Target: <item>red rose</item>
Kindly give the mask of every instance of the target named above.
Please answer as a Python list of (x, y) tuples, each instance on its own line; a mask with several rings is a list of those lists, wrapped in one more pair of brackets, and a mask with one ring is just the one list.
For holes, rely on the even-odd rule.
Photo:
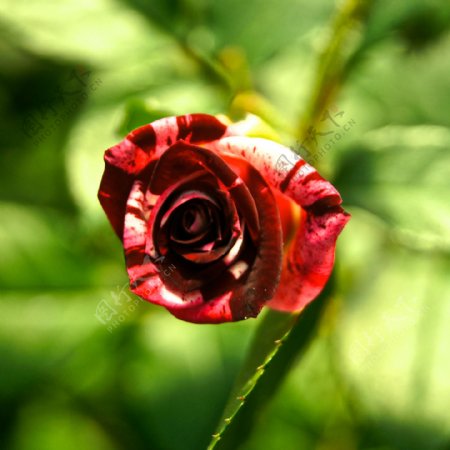
[(99, 192), (99, 199), (115, 231), (123, 243), (131, 290), (145, 300), (164, 306), (176, 317), (192, 322), (211, 323), (234, 321), (257, 316), (263, 306), (286, 311), (299, 310), (316, 297), (326, 283), (333, 266), (336, 239), (349, 218), (340, 206), (342, 200), (335, 188), (288, 148), (268, 140), (241, 136), (245, 122), (227, 126), (215, 117), (202, 113), (162, 119), (134, 130), (121, 142), (105, 152), (106, 165)]

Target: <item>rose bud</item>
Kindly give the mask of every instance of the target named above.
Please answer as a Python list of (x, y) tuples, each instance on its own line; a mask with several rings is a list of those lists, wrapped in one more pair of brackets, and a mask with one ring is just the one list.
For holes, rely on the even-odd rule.
[(245, 122), (228, 125), (217, 118), (202, 113), (161, 119), (130, 132), (123, 141), (107, 150), (105, 154), (105, 169), (99, 191), (99, 200), (112, 226), (123, 243), (131, 290), (145, 300), (166, 307), (174, 316), (187, 321), (201, 323), (219, 323), (256, 317), (264, 305), (274, 309), (291, 312), (300, 310), (320, 293), (330, 275), (334, 261), (336, 239), (350, 217), (340, 206), (342, 200), (336, 189), (319, 175), (317, 171), (288, 148), (269, 140), (244, 136)]

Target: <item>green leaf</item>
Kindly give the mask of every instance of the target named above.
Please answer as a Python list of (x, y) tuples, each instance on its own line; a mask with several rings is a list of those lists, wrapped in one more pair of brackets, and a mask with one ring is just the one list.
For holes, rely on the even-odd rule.
[(31, 3), (17, 2), (6, 0), (0, 4), (0, 14), (2, 18), (2, 25), (10, 35), (14, 36), (15, 45), (26, 48), (34, 53), (63, 59), (83, 60), (93, 65), (99, 64), (111, 66), (117, 66), (118, 61), (125, 65), (125, 57), (128, 63), (132, 60), (136, 61), (140, 58), (149, 58), (148, 52), (153, 50), (156, 41), (160, 42), (157, 33), (153, 34), (143, 22), (129, 8), (111, 0), (93, 0), (88, 3), (75, 0), (68, 0), (52, 4), (50, 13), (48, 3), (42, 0), (36, 0)]
[(0, 261), (0, 287), (8, 289), (38, 289), (43, 287), (54, 288), (61, 288), (86, 286), (92, 283), (92, 274), (86, 271), (87, 260), (78, 249), (80, 243), (76, 238), (76, 233), (67, 232), (69, 221), (64, 215), (40, 208), (25, 207), (18, 204), (8, 203), (0, 203), (0, 214), (2, 220), (0, 224), (0, 246), (2, 250), (2, 257)]
[(84, 86), (78, 85), (76, 94), (62, 96), (61, 91), (73, 90), (74, 86), (69, 81), (74, 65), (61, 61), (46, 59), (38, 55), (33, 55), (26, 51), (20, 51), (12, 46), (1, 45), (2, 38), (0, 35), (0, 76), (2, 80), (0, 88), (0, 115), (4, 118), (0, 123), (0, 145), (1, 149), (0, 178), (2, 182), (0, 188), (0, 200), (55, 207), (73, 213), (74, 205), (67, 187), (63, 153), (62, 149), (73, 122), (78, 113), (83, 102)]
[(323, 292), (300, 314), (288, 314), (269, 310), (260, 322), (246, 360), (243, 365), (232, 390), (222, 418), (210, 444), (207, 450), (218, 449), (234, 449), (248, 437), (258, 416), (269, 401), (298, 357), (305, 352), (316, 330), (323, 310), (330, 295), (332, 287), (331, 279)]
[(387, 126), (370, 133), (344, 156), (337, 171), (335, 185), (341, 193), (346, 205), (354, 205), (369, 211), (383, 220), (391, 229), (392, 237), (407, 245), (422, 249), (438, 249), (446, 251), (450, 250), (450, 191), (448, 181), (450, 177), (450, 132), (446, 128), (434, 126), (421, 126), (413, 127)]
[[(414, 450), (447, 448), (450, 426), (450, 417), (448, 413), (448, 400), (450, 393), (448, 378), (450, 363), (448, 356), (450, 305), (450, 293), (448, 285), (449, 259), (446, 255), (413, 252), (386, 241), (374, 249), (372, 243), (365, 243), (353, 234), (351, 239), (359, 241), (362, 249), (358, 264), (365, 266), (364, 273), (354, 279), (342, 302), (337, 324), (330, 337), (330, 354), (339, 384), (346, 395), (346, 401), (355, 418), (364, 416), (368, 425), (376, 435), (383, 436), (383, 442), (386, 448), (402, 448)], [(342, 266), (356, 263), (354, 253), (343, 252), (340, 259)]]
[(450, 24), (449, 18), (450, 12), (448, 6), (438, 0), (433, 0), (426, 2), (415, 0), (408, 2), (391, 2), (388, 0), (380, 0), (373, 3), (373, 9), (363, 41), (356, 55), (360, 57), (372, 46), (393, 36), (402, 39), (409, 48), (418, 50), (423, 48), (428, 45), (433, 44), (448, 28)]
[[(248, 58), (250, 64), (253, 68), (268, 61), (285, 48), (296, 44), (300, 38), (313, 31), (313, 26), (318, 27), (328, 20), (333, 8), (333, 2), (323, 2), (319, 5), (311, 2), (283, 0), (275, 2), (271, 0), (254, 0), (243, 2), (236, 0), (229, 0), (221, 2), (211, 2), (211, 13), (215, 36), (218, 48), (229, 47), (242, 48)], [(258, 25), (264, 23), (263, 27)]]

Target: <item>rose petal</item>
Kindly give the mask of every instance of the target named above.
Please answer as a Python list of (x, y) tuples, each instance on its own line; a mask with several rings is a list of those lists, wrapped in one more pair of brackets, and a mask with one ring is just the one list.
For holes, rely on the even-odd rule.
[(254, 238), (257, 236), (259, 227), (258, 214), (253, 200), (248, 187), (243, 182), (224, 161), (213, 152), (207, 149), (191, 145), (183, 141), (178, 141), (161, 157), (155, 168), (150, 185), (150, 190), (154, 193), (161, 193), (165, 190), (169, 189), (173, 182), (188, 176), (195, 170), (204, 170), (213, 175), (222, 183), (223, 187), (232, 197), (235, 203), (241, 206), (242, 213), (250, 232)]
[(309, 206), (316, 202), (325, 198), (333, 198), (338, 205), (342, 202), (340, 195), (333, 185), (322, 178), (314, 168), (288, 148), (275, 142), (260, 138), (251, 138), (243, 136), (230, 136), (205, 145), (220, 154), (232, 154), (243, 158), (256, 168), (266, 180), (272, 188), (278, 189), (304, 208)]
[[(134, 130), (120, 143), (105, 152), (105, 169), (99, 192), (99, 199), (115, 231), (123, 241), (132, 290), (139, 296), (166, 307), (177, 317), (193, 322), (214, 323), (241, 319), (256, 315), (266, 302), (272, 308), (289, 311), (297, 310), (316, 297), (327, 281), (333, 265), (336, 239), (350, 216), (340, 208), (341, 197), (334, 187), (320, 176), (317, 171), (286, 147), (264, 139), (233, 136), (242, 132), (239, 123), (227, 127), (216, 118), (203, 113), (162, 119)], [(183, 178), (191, 175), (193, 171), (201, 171), (219, 179), (219, 188), (229, 192), (245, 217), (246, 228), (239, 229), (238, 238), (220, 263), (206, 264), (207, 269), (191, 273), (192, 288), (188, 283), (180, 289), (170, 280), (179, 278), (178, 269), (170, 260), (156, 260), (148, 251), (148, 218), (152, 213), (159, 196)], [(170, 146), (180, 150), (178, 162), (168, 156)], [(209, 275), (213, 280), (221, 272), (220, 282), (214, 281), (205, 285), (204, 281)], [(286, 248), (282, 262), (282, 233)], [(189, 143), (203, 144), (205, 148), (190, 146)], [(151, 178), (151, 193), (147, 188)], [(290, 239), (295, 230), (295, 238)]]
[(124, 246), (127, 269), (130, 281), (130, 288), (137, 295), (154, 303), (164, 306), (170, 304), (172, 308), (189, 306), (203, 303), (203, 298), (200, 292), (196, 291), (188, 292), (176, 291), (168, 291), (163, 282), (161, 275), (176, 269), (169, 264), (165, 263), (164, 258), (158, 260), (152, 259), (146, 250), (147, 231), (146, 210), (148, 206), (146, 202), (144, 184), (140, 181), (136, 181), (133, 185), (127, 204), (125, 220)]
[(274, 297), (267, 305), (274, 309), (289, 311), (299, 310), (318, 295), (328, 279), (333, 266), (336, 240), (350, 216), (340, 208), (342, 200), (337, 190), (328, 182), (321, 177), (316, 170), (288, 148), (274, 142), (259, 138), (237, 137), (225, 137), (207, 145), (220, 154), (232, 154), (244, 157), (265, 177), (272, 187), (276, 188), (298, 204), (302, 209), (302, 220), (297, 229), (295, 239), (284, 258), (283, 270), (279, 287)]
[(146, 180), (152, 172), (151, 162), (158, 158), (166, 151), (168, 147), (179, 139), (183, 139), (187, 142), (202, 143), (218, 139), (226, 133), (226, 126), (213, 116), (202, 114), (193, 114), (182, 116), (165, 118), (143, 126), (129, 133), (125, 139), (105, 152), (105, 170), (101, 182), (98, 197), (101, 204), (118, 237), (122, 240), (123, 234), (123, 224), (127, 199), (135, 179)]
[(267, 305), (271, 308), (284, 311), (295, 311), (301, 309), (321, 292), (331, 273), (333, 267), (336, 241), (338, 236), (349, 219), (349, 215), (339, 206), (327, 208), (326, 212), (318, 213), (311, 210), (304, 214), (295, 239), (286, 257), (279, 286), (275, 296)]
[[(271, 189), (259, 172), (252, 166), (244, 161), (245, 165), (245, 173), (241, 172), (243, 179), (247, 185), (254, 199), (259, 213), (260, 227), (260, 233), (256, 257), (245, 284), (235, 292), (231, 300), (231, 308), (234, 320), (257, 316), (266, 302), (272, 298), (278, 286), (281, 271), (282, 253), (282, 231), (278, 207)], [(242, 170), (242, 160), (238, 160)]]
[[(191, 171), (196, 165), (197, 171), (201, 167), (213, 174), (220, 180), (229, 191), (244, 218), (247, 224), (252, 223), (257, 224), (256, 232), (260, 238), (256, 244), (257, 254), (249, 272), (246, 276), (246, 280), (233, 286), (228, 297), (232, 320), (238, 320), (248, 317), (256, 316), (266, 301), (272, 298), (276, 289), (281, 271), (282, 243), (280, 220), (277, 206), (271, 189), (257, 171), (243, 160), (234, 160), (235, 165), (239, 163), (245, 178), (245, 183), (235, 174), (223, 160), (209, 150), (177, 142), (160, 160), (154, 172), (154, 179), (164, 170), (170, 170), (170, 158), (174, 161), (187, 161), (186, 165)], [(212, 306), (216, 300), (228, 294), (222, 290), (228, 285), (221, 280), (222, 293), (204, 303), (197, 298), (195, 302), (195, 314), (192, 310), (193, 305), (189, 303), (183, 308), (179, 296), (175, 295), (168, 300), (161, 303), (178, 317), (193, 320), (193, 313), (196, 321), (208, 322), (217, 320), (210, 315), (217, 314), (218, 309)], [(168, 298), (155, 290), (161, 290), (161, 285), (151, 282), (151, 297), (143, 296), (154, 302), (153, 296), (157, 295), (160, 303), (162, 298)], [(229, 281), (236, 281), (236, 276), (240, 272), (234, 266), (229, 273)], [(134, 286), (135, 292), (142, 295), (142, 286)], [(155, 223), (155, 209), (149, 223)], [(147, 241), (147, 253), (151, 255), (151, 250)], [(247, 261), (242, 261), (242, 266), (248, 266)], [(191, 168), (189, 161), (195, 162)], [(256, 218), (251, 217), (256, 213)], [(206, 298), (203, 294), (202, 299)], [(151, 240), (150, 236), (146, 237)]]
[[(203, 167), (211, 173), (217, 176), (229, 191), (245, 220), (248, 227), (256, 227), (259, 221), (259, 235), (257, 246), (257, 255), (248, 279), (243, 286), (234, 293), (231, 300), (233, 316), (242, 318), (257, 315), (265, 302), (273, 296), (279, 277), (281, 262), (281, 252), (282, 242), (280, 220), (276, 203), (270, 188), (257, 171), (244, 160), (235, 158), (226, 161), (236, 165), (245, 176), (244, 181), (233, 172), (225, 162), (214, 153), (206, 149), (189, 145), (179, 141), (161, 158), (155, 170), (153, 178), (158, 180), (163, 179), (167, 180), (167, 176), (160, 176), (161, 172), (167, 171), (177, 178), (184, 176), (184, 170), (192, 171), (196, 165)], [(256, 211), (258, 215), (256, 221), (254, 218)], [(182, 165), (177, 163), (183, 161)]]
[(137, 180), (133, 186), (129, 197), (125, 222), (126, 233), (124, 242), (125, 254), (131, 289), (135, 294), (154, 303), (167, 307), (172, 314), (187, 321), (202, 323), (219, 323), (233, 320), (229, 303), (232, 291), (227, 291), (206, 303), (200, 291), (183, 292), (175, 289), (168, 290), (160, 276), (165, 271), (171, 271), (170, 265), (165, 264), (164, 260), (160, 263), (152, 262), (151, 258), (145, 253), (146, 237), (146, 227), (145, 214), (146, 204), (143, 183)]

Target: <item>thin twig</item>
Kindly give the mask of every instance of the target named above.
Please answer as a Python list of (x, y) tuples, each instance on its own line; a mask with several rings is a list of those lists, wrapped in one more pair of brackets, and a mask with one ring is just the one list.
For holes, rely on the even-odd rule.
[[(297, 136), (298, 142), (302, 143), (306, 140), (311, 130), (317, 127), (325, 112), (334, 99), (349, 71), (349, 63), (351, 55), (355, 52), (360, 35), (359, 30), (368, 15), (373, 0), (345, 0), (338, 10), (329, 30), (329, 38), (318, 59), (317, 73), (315, 77), (315, 82), (304, 112), (299, 120)], [(308, 139), (308, 150), (312, 157), (317, 153), (318, 147), (314, 141), (310, 144)]]

